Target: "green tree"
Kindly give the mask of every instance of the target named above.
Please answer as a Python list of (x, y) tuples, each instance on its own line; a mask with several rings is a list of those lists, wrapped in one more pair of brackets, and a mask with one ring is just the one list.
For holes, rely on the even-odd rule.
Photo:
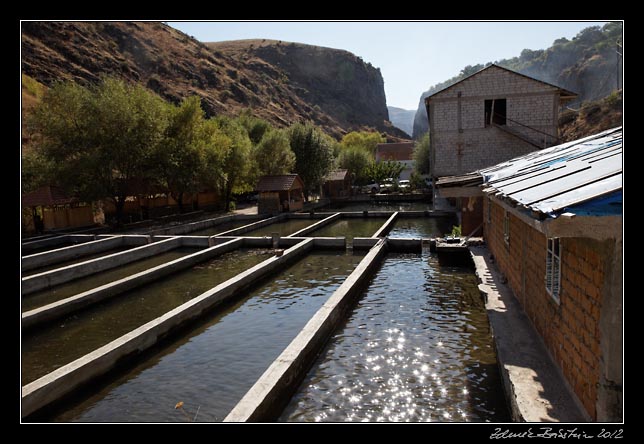
[(430, 152), (430, 146), (429, 133), (425, 133), (420, 139), (415, 142), (414, 150), (413, 154), (414, 166), (414, 170), (419, 174), (429, 174)]
[(337, 160), (338, 166), (343, 169), (347, 169), (353, 175), (355, 183), (359, 185), (364, 185), (368, 179), (367, 174), (367, 169), (373, 161), (373, 157), (365, 149), (354, 147), (349, 147), (341, 151)]
[(204, 122), (204, 116), (199, 97), (194, 96), (183, 100), (179, 108), (168, 104), (169, 122), (162, 143), (158, 144), (154, 157), (155, 165), (156, 179), (159, 183), (173, 198), (178, 204), (180, 213), (184, 212), (183, 200), (185, 194), (199, 191), (200, 179), (198, 172), (203, 162), (203, 147), (205, 143), (203, 126)]
[(223, 143), (227, 140), (221, 136), (217, 136), (217, 141), (221, 144), (217, 146), (220, 152), (220, 171), (218, 183), (218, 188), (225, 202), (225, 210), (229, 211), (233, 192), (239, 193), (250, 190), (254, 184), (253, 178), (249, 176), (252, 164), (251, 159), (251, 148), (252, 144), (247, 132), (238, 120), (222, 116), (214, 119), (214, 123), (218, 128), (228, 139), (228, 144)]
[(99, 83), (87, 88), (69, 82), (56, 84), (47, 91), (42, 100), (34, 109), (28, 124), (32, 131), (37, 135), (34, 141), (39, 154), (56, 166), (55, 181), (69, 192), (84, 200), (108, 199), (114, 203), (116, 210), (116, 224), (120, 226), (125, 200), (128, 196), (139, 194), (151, 179), (151, 157), (158, 144), (162, 139), (167, 125), (167, 108), (163, 100), (141, 86), (128, 84), (112, 78), (105, 78)]
[(296, 156), (295, 172), (299, 174), (304, 183), (304, 196), (308, 202), (311, 191), (316, 190), (321, 184), (324, 178), (332, 168), (334, 161), (332, 149), (332, 140), (310, 122), (309, 122), (305, 124), (296, 124), (291, 127), (289, 132), (291, 149)]
[(271, 129), (271, 125), (266, 120), (253, 116), (251, 109), (245, 109), (240, 114), (238, 118), (239, 123), (245, 128), (253, 145), (257, 145), (261, 140), (266, 132), (267, 132)]
[(277, 129), (273, 129), (264, 133), (262, 139), (253, 149), (253, 157), (257, 170), (260, 175), (277, 175), (290, 173), (293, 169), (295, 165), (295, 155), (291, 149), (288, 135), (285, 131)]
[(343, 137), (340, 143), (342, 148), (361, 148), (374, 155), (378, 144), (386, 142), (386, 138), (377, 132), (359, 131), (355, 131), (347, 134)]
[(389, 178), (397, 179), (405, 167), (402, 163), (393, 161), (382, 161), (380, 162), (373, 162), (366, 168), (366, 175), (370, 181), (379, 182)]

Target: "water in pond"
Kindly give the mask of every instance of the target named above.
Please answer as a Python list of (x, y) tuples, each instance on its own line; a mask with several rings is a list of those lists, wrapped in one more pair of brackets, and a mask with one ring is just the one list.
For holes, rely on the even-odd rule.
[(510, 420), (506, 407), (486, 312), (477, 287), (477, 279), (469, 269), (439, 267), (436, 258), (428, 255), (391, 253), (387, 257), (343, 327), (337, 331), (281, 416), (281, 421), (410, 421), (414, 422), (435, 421), (486, 421), (497, 422)]
[(315, 211), (343, 211), (347, 212), (356, 211), (421, 211), (431, 210), (431, 203), (419, 201), (411, 202), (395, 202), (366, 202), (344, 203), (332, 204), (328, 206), (321, 208)]
[(371, 237), (386, 222), (386, 218), (373, 217), (342, 218), (333, 222), (310, 233), (306, 236), (319, 237), (339, 237), (344, 236), (349, 241), (356, 237)]
[[(49, 419), (56, 421), (131, 421), (135, 422), (158, 421), (190, 421), (198, 411), (197, 421), (221, 421), (348, 275), (362, 258), (360, 254), (348, 255), (344, 252), (313, 252), (250, 291), (237, 303), (211, 315), (191, 331), (172, 342), (124, 375), (119, 376), (88, 398), (81, 400)], [(189, 416), (174, 408), (178, 401), (184, 402), (183, 409)]]
[(119, 296), (94, 305), (65, 319), (24, 335), (22, 345), (22, 366), (23, 385), (104, 345), (138, 327), (160, 316), (209, 289), (270, 257), (274, 254), (272, 250), (236, 250), (214, 258), (185, 270), (158, 280), (151, 284), (126, 292)]
[(450, 233), (453, 225), (458, 223), (451, 217), (430, 217), (408, 218), (399, 216), (387, 236), (393, 238), (427, 238), (438, 237)]
[(34, 269), (29, 270), (22, 273), (22, 277), (30, 276), (70, 265), (79, 263), (121, 252), (134, 248), (136, 246), (122, 246), (96, 253), (86, 255), (72, 259), (67, 260)]
[(175, 249), (117, 267), (56, 286), (29, 294), (22, 297), (22, 312), (26, 311), (72, 296), (115, 281), (145, 270), (199, 251), (199, 248), (194, 248), (180, 247)]
[(282, 237), (290, 235), (302, 229), (319, 221), (319, 219), (296, 219), (294, 218), (268, 225), (240, 235), (241, 236), (271, 236), (272, 233), (278, 233)]
[(257, 220), (244, 220), (240, 221), (232, 221), (223, 223), (204, 229), (184, 234), (187, 235), (196, 235), (210, 236), (221, 233), (241, 227), (259, 221)]

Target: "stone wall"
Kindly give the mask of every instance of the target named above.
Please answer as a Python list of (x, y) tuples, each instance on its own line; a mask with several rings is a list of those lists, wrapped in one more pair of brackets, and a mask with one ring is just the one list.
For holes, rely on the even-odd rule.
[[(437, 177), (463, 174), (483, 168), (535, 150), (539, 147), (546, 147), (554, 144), (557, 133), (559, 98), (557, 89), (541, 82), (495, 67), (491, 67), (430, 98), (430, 128), (432, 149), (433, 175)], [(497, 127), (485, 125), (485, 99), (506, 99), (506, 128), (533, 143), (529, 143)]]

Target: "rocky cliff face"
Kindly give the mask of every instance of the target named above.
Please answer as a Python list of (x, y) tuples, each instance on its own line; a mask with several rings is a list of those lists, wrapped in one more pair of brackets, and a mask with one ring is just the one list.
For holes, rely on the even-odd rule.
[(407, 134), (411, 135), (413, 131), (413, 122), (416, 114), (416, 110), (408, 110), (396, 107), (388, 106), (389, 119), (393, 125), (402, 130)]
[(383, 81), (380, 71), (349, 52), (300, 44), (264, 40), (204, 44), (162, 23), (142, 22), (23, 22), (22, 27), (22, 72), (46, 86), (57, 80), (72, 80), (85, 83), (97, 81), (102, 75), (110, 75), (141, 83), (167, 100), (177, 103), (184, 97), (198, 95), (207, 114), (235, 115), (244, 108), (252, 108), (255, 114), (281, 127), (300, 121), (311, 120), (336, 138), (350, 130), (373, 129), (404, 138), (404, 133), (391, 125), (388, 120)]

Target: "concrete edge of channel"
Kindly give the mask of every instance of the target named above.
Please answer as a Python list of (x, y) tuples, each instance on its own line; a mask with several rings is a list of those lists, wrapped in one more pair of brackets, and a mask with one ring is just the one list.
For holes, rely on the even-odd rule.
[(178, 272), (198, 263), (241, 247), (243, 243), (242, 238), (236, 238), (223, 243), (153, 267), (118, 280), (22, 313), (22, 331), (60, 318), (87, 307), (95, 303), (123, 293), (165, 276)]
[[(123, 251), (59, 268), (45, 272), (28, 276), (21, 279), (21, 295), (25, 295), (57, 285), (117, 267), (167, 251), (182, 245), (182, 240), (179, 236), (160, 241), (146, 244)], [(123, 236), (123, 242), (126, 244), (134, 239)], [(142, 238), (149, 239), (149, 236), (141, 236)]]
[(102, 252), (119, 246), (123, 244), (123, 238), (119, 236), (115, 237), (105, 238), (91, 241), (47, 251), (42, 252), (31, 255), (26, 255), (22, 257), (21, 264), (22, 271), (28, 271), (36, 268), (50, 265), (64, 261), (81, 257), (95, 253)]
[(277, 417), (313, 363), (333, 332), (344, 318), (345, 313), (351, 305), (362, 285), (373, 275), (373, 270), (380, 262), (387, 249), (387, 239), (380, 239), (342, 284), (313, 316), (296, 337), (269, 367), (225, 418), (223, 422), (254, 422), (269, 421)]
[(518, 422), (586, 422), (591, 420), (580, 407), (547, 351), (543, 343), (510, 289), (503, 281), (501, 276), (489, 257), (489, 250), (484, 246), (470, 246), (469, 248), (479, 283), (478, 288), (483, 296), (496, 351), (498, 365), (502, 378), (504, 391), (513, 421)]
[(138, 354), (151, 347), (172, 330), (197, 318), (204, 312), (234, 297), (257, 281), (280, 269), (282, 265), (303, 255), (314, 247), (313, 239), (309, 238), (284, 251), (281, 256), (274, 256), (222, 283), (170, 311), (99, 348), (57, 369), (22, 387), (21, 414), (23, 418), (67, 395), (93, 379), (106, 373), (116, 366), (122, 359)]

